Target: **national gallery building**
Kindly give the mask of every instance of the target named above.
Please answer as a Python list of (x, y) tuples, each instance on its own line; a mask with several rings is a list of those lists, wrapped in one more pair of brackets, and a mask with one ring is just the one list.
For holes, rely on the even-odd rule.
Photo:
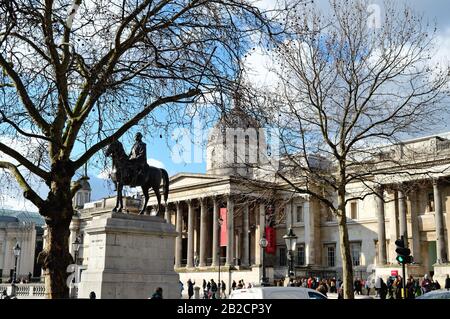
[[(189, 278), (200, 285), (203, 280), (224, 280), (229, 287), (233, 280), (237, 282), (242, 279), (247, 283), (259, 283), (263, 275), (263, 265), (270, 282), (285, 278), (288, 270), (287, 248), (283, 237), (291, 227), (298, 239), (293, 258), (295, 276), (339, 277), (343, 275), (337, 222), (334, 215), (316, 199), (304, 194), (296, 193), (273, 176), (265, 175), (243, 163), (226, 161), (224, 139), (243, 139), (245, 157), (248, 158), (266, 149), (261, 133), (246, 135), (246, 127), (252, 125), (236, 115), (236, 122), (231, 126), (239, 136), (231, 135), (220, 128), (220, 121), (210, 136), (207, 147), (207, 170), (205, 174), (193, 173), (180, 173), (171, 177), (168, 203), (162, 218), (173, 225), (177, 233), (174, 256), (174, 266), (184, 284)], [(396, 262), (395, 241), (404, 235), (415, 261), (407, 267), (407, 273), (417, 276), (431, 274), (441, 282), (450, 269), (448, 262), (450, 237), (450, 140), (448, 135), (419, 138), (386, 147), (382, 152), (398, 156), (400, 163), (413, 149), (416, 155), (413, 165), (406, 163), (399, 172), (397, 167), (384, 167), (385, 174), (377, 182), (377, 192), (347, 203), (347, 222), (354, 276), (365, 279), (370, 275), (387, 277), (402, 267)], [(115, 201), (111, 198), (101, 201), (84, 204), (72, 224), (73, 239), (82, 233), (83, 223), (87, 223), (93, 214), (110, 211)], [(349, 198), (354, 193), (364, 193), (365, 183), (356, 182), (348, 186)], [(138, 212), (139, 200), (127, 198), (125, 208), (131, 213)], [(156, 197), (151, 193), (148, 210), (151, 215), (156, 203)], [(264, 236), (269, 244), (264, 250), (260, 244)], [(257, 180), (264, 181), (265, 187), (258, 187)], [(83, 247), (78, 254), (83, 261)], [(88, 266), (88, 261), (84, 260), (82, 264)]]

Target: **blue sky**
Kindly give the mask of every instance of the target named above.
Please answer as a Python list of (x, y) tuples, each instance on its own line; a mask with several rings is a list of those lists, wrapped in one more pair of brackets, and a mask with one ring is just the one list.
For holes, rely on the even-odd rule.
[[(206, 169), (204, 140), (193, 144), (191, 143), (183, 144), (191, 147), (191, 155), (185, 154), (188, 157), (186, 162), (179, 162), (172, 152), (176, 150), (177, 145), (172, 135), (178, 131), (172, 131), (166, 132), (162, 131), (160, 132), (154, 132), (151, 136), (144, 133), (144, 141), (147, 145), (147, 155), (151, 165), (156, 166), (163, 167), (172, 175), (181, 172), (193, 172), (204, 173)], [(439, 55), (444, 58), (450, 57), (450, 1), (446, 0), (395, 0), (395, 2), (406, 2), (414, 9), (423, 14), (425, 18), (432, 22), (436, 21), (438, 29)], [(112, 184), (100, 176), (100, 172), (92, 167), (88, 174), (91, 179), (91, 185), (93, 189), (92, 199), (96, 200), (108, 195), (112, 195)], [(267, 71), (263, 62), (263, 58), (253, 55), (248, 58), (248, 66), (252, 69), (250, 78), (257, 82), (262, 80), (270, 84), (270, 75)], [(18, 192), (7, 200), (0, 201), (0, 208), (9, 208), (35, 210), (35, 208), (24, 200)], [(124, 144), (125, 150), (129, 152), (133, 142), (128, 138), (122, 138), (121, 140)], [(314, 0), (315, 4), (327, 11), (328, 0)], [(275, 0), (263, 0), (261, 4), (265, 7), (270, 7)], [(370, 3), (377, 4), (384, 2), (375, 0)], [(450, 131), (448, 128), (443, 126), (442, 131)], [(112, 165), (109, 160), (107, 165)], [(46, 193), (42, 189), (41, 192)], [(183, 138), (183, 131), (181, 135)]]

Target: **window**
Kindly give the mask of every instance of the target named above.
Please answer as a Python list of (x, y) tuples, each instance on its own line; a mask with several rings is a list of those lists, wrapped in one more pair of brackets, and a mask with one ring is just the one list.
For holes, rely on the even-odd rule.
[(335, 267), (335, 246), (334, 244), (332, 245), (327, 245), (326, 248), (326, 255), (327, 259), (326, 263), (328, 267)]
[(304, 206), (300, 205), (296, 207), (296, 222), (299, 223), (303, 223), (304, 221), (303, 207)]
[(434, 195), (432, 192), (428, 194), (428, 201), (427, 205), (429, 213), (430, 212), (434, 212), (435, 210), (434, 205), (435, 207), (434, 202)]
[(332, 208), (326, 208), (326, 221), (329, 222), (333, 221), (333, 213), (331, 209)]
[(305, 249), (304, 245), (299, 245), (297, 248), (297, 265), (301, 266), (305, 265)]
[(245, 163), (249, 164), (250, 154), (250, 138), (247, 134), (245, 137)]
[(282, 266), (286, 266), (287, 264), (287, 259), (286, 248), (280, 248), (279, 251), (279, 265)]
[(356, 242), (354, 243), (350, 243), (350, 247), (352, 259), (353, 266), (360, 266), (361, 264), (360, 260), (361, 252), (361, 244), (360, 242)]
[(352, 220), (356, 220), (358, 217), (358, 209), (356, 208), (358, 208), (357, 204), (359, 204), (355, 201), (356, 202), (351, 202), (351, 208), (350, 206), (351, 213), (350, 217)]
[(326, 297), (318, 293), (314, 292), (312, 292), (308, 291), (309, 300), (310, 299), (327, 299)]

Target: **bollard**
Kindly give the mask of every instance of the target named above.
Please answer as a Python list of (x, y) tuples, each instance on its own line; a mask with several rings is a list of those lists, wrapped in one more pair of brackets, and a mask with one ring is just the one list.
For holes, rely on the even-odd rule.
[(194, 299), (200, 299), (200, 295), (199, 290), (200, 292), (200, 287), (196, 286), (194, 288)]

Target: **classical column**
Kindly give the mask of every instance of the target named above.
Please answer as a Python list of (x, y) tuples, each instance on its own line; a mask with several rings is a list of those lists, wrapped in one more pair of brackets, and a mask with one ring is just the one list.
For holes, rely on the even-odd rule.
[(411, 220), (412, 242), (412, 254), (414, 258), (415, 263), (421, 263), (420, 252), (420, 235), (418, 215), (419, 215), (419, 190), (415, 190), (408, 196), (410, 204), (411, 212)]
[(188, 199), (187, 201), (188, 207), (188, 239), (187, 260), (187, 267), (191, 267), (190, 268), (194, 267), (194, 216), (195, 212), (192, 206), (192, 200)]
[(384, 189), (381, 187), (379, 187), (375, 196), (377, 207), (378, 232), (378, 262), (381, 266), (387, 264), (386, 238), (385, 221), (384, 198)]
[(176, 229), (177, 235), (175, 245), (175, 267), (181, 267), (182, 251), (182, 233), (183, 221), (182, 214), (181, 203), (177, 201), (175, 204), (176, 204)]
[(395, 251), (396, 249), (395, 241), (399, 238), (398, 233), (398, 220), (397, 215), (396, 202), (399, 196), (395, 190), (387, 194), (388, 200), (386, 207), (387, 211), (387, 215), (389, 216), (389, 233), (390, 237), (389, 250), (389, 259), (391, 263), (396, 263), (395, 259), (397, 255)]
[(206, 206), (207, 200), (206, 198), (200, 198), (200, 247), (199, 266), (201, 267), (205, 267), (206, 265), (206, 244), (207, 246), (206, 238), (208, 226), (207, 223), (207, 210)]
[(402, 188), (402, 186), (399, 187), (398, 194), (399, 215), (400, 236), (404, 237), (405, 246), (408, 247), (408, 242), (407, 223), (407, 212), (406, 199), (406, 195)]
[(265, 232), (265, 205), (266, 204), (262, 203), (259, 205), (259, 209), (255, 209), (256, 230), (255, 235), (255, 264), (260, 266), (262, 262), (262, 258), (263, 250), (260, 246), (260, 241), (263, 237)]
[(220, 236), (219, 219), (219, 207), (218, 203), (217, 198), (215, 195), (213, 198), (213, 237), (212, 258), (212, 266), (218, 266), (219, 264), (219, 260), (220, 244), (219, 240)]
[(305, 232), (304, 230), (305, 238), (305, 264), (308, 265), (315, 264), (314, 238), (314, 217), (311, 211), (309, 200), (304, 205), (304, 218)]
[(292, 226), (293, 222), (292, 210), (291, 207), (292, 206), (291, 201), (290, 199), (286, 204), (285, 207), (285, 217), (287, 233)]
[(241, 264), (244, 268), (249, 266), (249, 208), (248, 203), (245, 203), (243, 209), (243, 236), (242, 255), (242, 259)]
[(441, 197), (441, 188), (440, 190), (438, 179), (433, 179), (434, 202), (435, 210), (436, 237), (437, 261), (438, 264), (447, 263), (447, 252), (444, 235), (444, 223), (442, 206)]
[(233, 200), (230, 195), (229, 197), (228, 195), (227, 202), (227, 243), (226, 266), (233, 266), (234, 264), (234, 259), (233, 261), (234, 255), (234, 204)]

